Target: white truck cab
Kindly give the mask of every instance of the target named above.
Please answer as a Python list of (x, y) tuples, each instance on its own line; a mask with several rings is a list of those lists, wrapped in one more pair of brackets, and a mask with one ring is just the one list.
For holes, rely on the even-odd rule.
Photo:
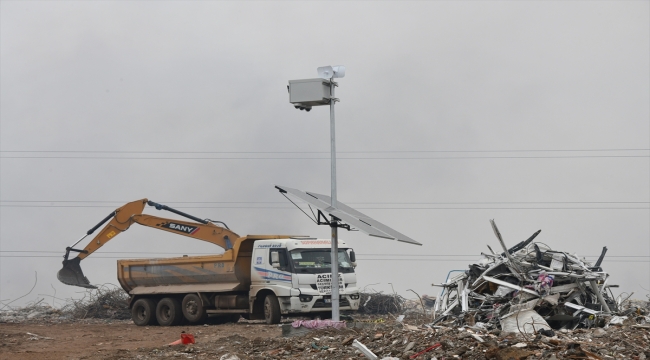
[[(331, 312), (331, 287), (332, 283), (331, 266), (331, 239), (296, 238), (298, 239), (259, 240), (255, 241), (251, 262), (251, 281), (250, 298), (251, 304), (258, 298), (262, 298), (273, 292), (277, 298), (280, 312), (284, 315), (303, 313)], [(344, 241), (338, 240), (339, 290), (339, 305), (341, 311), (352, 310), (358, 310), (359, 304), (359, 292), (355, 271), (354, 254)]]

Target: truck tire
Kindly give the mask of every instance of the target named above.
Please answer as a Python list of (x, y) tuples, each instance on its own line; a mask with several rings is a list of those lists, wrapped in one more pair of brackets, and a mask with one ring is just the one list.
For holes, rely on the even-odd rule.
[(136, 300), (132, 307), (131, 312), (133, 322), (138, 326), (142, 326), (153, 325), (156, 323), (156, 305), (154, 301), (145, 297), (140, 299)]
[(156, 318), (158, 322), (161, 326), (172, 326), (177, 325), (181, 323), (183, 319), (181, 304), (179, 300), (175, 298), (164, 298), (159, 301), (156, 307)]
[(184, 298), (182, 302), (182, 311), (183, 315), (188, 322), (192, 324), (201, 323), (205, 322), (208, 316), (208, 315), (201, 299), (197, 294), (187, 294)]
[(275, 294), (269, 294), (265, 297), (264, 304), (264, 316), (267, 324), (279, 324), (281, 319), (281, 313), (279, 303), (277, 298)]

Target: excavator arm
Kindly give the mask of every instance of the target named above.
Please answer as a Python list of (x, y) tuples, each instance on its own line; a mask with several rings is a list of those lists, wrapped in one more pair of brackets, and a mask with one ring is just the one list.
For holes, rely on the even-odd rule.
[[(80, 239), (72, 245), (66, 248), (66, 252), (64, 256), (63, 267), (57, 274), (58, 279), (65, 284), (89, 288), (95, 288), (83, 274), (79, 262), (90, 255), (116, 236), (125, 231), (134, 223), (185, 236), (209, 242), (227, 250), (232, 248), (232, 244), (240, 236), (229, 230), (225, 223), (207, 219), (201, 219), (169, 207), (144, 199), (128, 203), (117, 209), (92, 228)], [(159, 210), (166, 210), (188, 218), (196, 222), (176, 220), (142, 214), (143, 209), (147, 204)], [(91, 234), (107, 222), (108, 222), (92, 240), (88, 243), (84, 249), (75, 249), (74, 247)], [(70, 252), (78, 252), (77, 258), (69, 259)], [(214, 225), (220, 222), (224, 227)]]

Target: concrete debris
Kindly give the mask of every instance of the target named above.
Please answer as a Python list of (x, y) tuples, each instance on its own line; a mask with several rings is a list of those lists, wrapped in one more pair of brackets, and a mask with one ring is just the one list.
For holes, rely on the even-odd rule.
[(534, 334), (542, 330), (550, 330), (550, 328), (546, 321), (536, 312), (533, 310), (524, 310), (522, 311), (518, 311), (505, 316), (500, 319), (501, 330), (508, 333), (522, 332), (526, 334)]
[(322, 329), (330, 327), (338, 329), (345, 328), (347, 324), (343, 321), (323, 320), (297, 320), (290, 325), (295, 328), (304, 327), (308, 329)]
[(225, 354), (219, 358), (221, 359), (219, 360), (240, 360), (240, 358), (238, 356), (230, 354)]
[[(488, 246), (490, 253), (482, 253), (481, 259), (450, 279), (451, 273), (443, 284), (432, 284), (442, 288), (432, 313), (434, 320), (431, 325), (449, 323), (455, 326), (480, 324), (484, 328), (527, 334), (536, 334), (541, 330), (601, 327), (611, 324), (622, 324), (633, 305), (629, 298), (614, 297), (611, 288), (618, 287), (609, 283), (609, 274), (600, 267), (607, 251), (606, 246), (597, 261), (593, 264), (577, 255), (554, 249), (543, 243), (533, 241), (542, 230), (537, 231), (529, 238), (508, 249), (495, 223), (491, 221), (492, 227), (503, 252), (495, 252)], [(642, 311), (644, 315), (648, 313), (646, 309)]]
[(28, 339), (29, 340), (53, 340), (53, 338), (49, 337), (41, 336), (33, 333), (27, 332), (25, 333), (30, 336)]
[(17, 308), (7, 309), (0, 311), (0, 323), (13, 323), (36, 322), (41, 322), (45, 320), (55, 321), (60, 320), (67, 320), (73, 318), (60, 309), (57, 309), (47, 304), (43, 304), (42, 300), (34, 304), (32, 304), (22, 308)]
[(377, 360), (378, 358), (373, 352), (369, 350), (366, 346), (355, 339), (352, 343), (352, 347), (356, 348), (358, 350), (367, 358), (371, 360)]

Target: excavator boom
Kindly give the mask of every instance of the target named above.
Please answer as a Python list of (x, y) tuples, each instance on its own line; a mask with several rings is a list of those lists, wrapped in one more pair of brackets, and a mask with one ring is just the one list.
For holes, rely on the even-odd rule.
[[(213, 220), (204, 220), (166, 206), (144, 199), (128, 203), (117, 209), (87, 232), (84, 236), (72, 245), (66, 248), (62, 269), (57, 274), (57, 278), (64, 284), (89, 288), (95, 288), (84, 275), (79, 262), (90, 255), (116, 236), (125, 231), (134, 223), (185, 236), (209, 242), (228, 250), (233, 247), (233, 242), (240, 236), (228, 229), (226, 225), (222, 223), (225, 227), (215, 225)], [(196, 222), (192, 222), (171, 219), (141, 214), (146, 204), (153, 206), (159, 210), (166, 210), (188, 218)], [(76, 245), (100, 227), (108, 222), (84, 249), (74, 249)], [(78, 256), (72, 259), (68, 259), (70, 252), (77, 252)]]

